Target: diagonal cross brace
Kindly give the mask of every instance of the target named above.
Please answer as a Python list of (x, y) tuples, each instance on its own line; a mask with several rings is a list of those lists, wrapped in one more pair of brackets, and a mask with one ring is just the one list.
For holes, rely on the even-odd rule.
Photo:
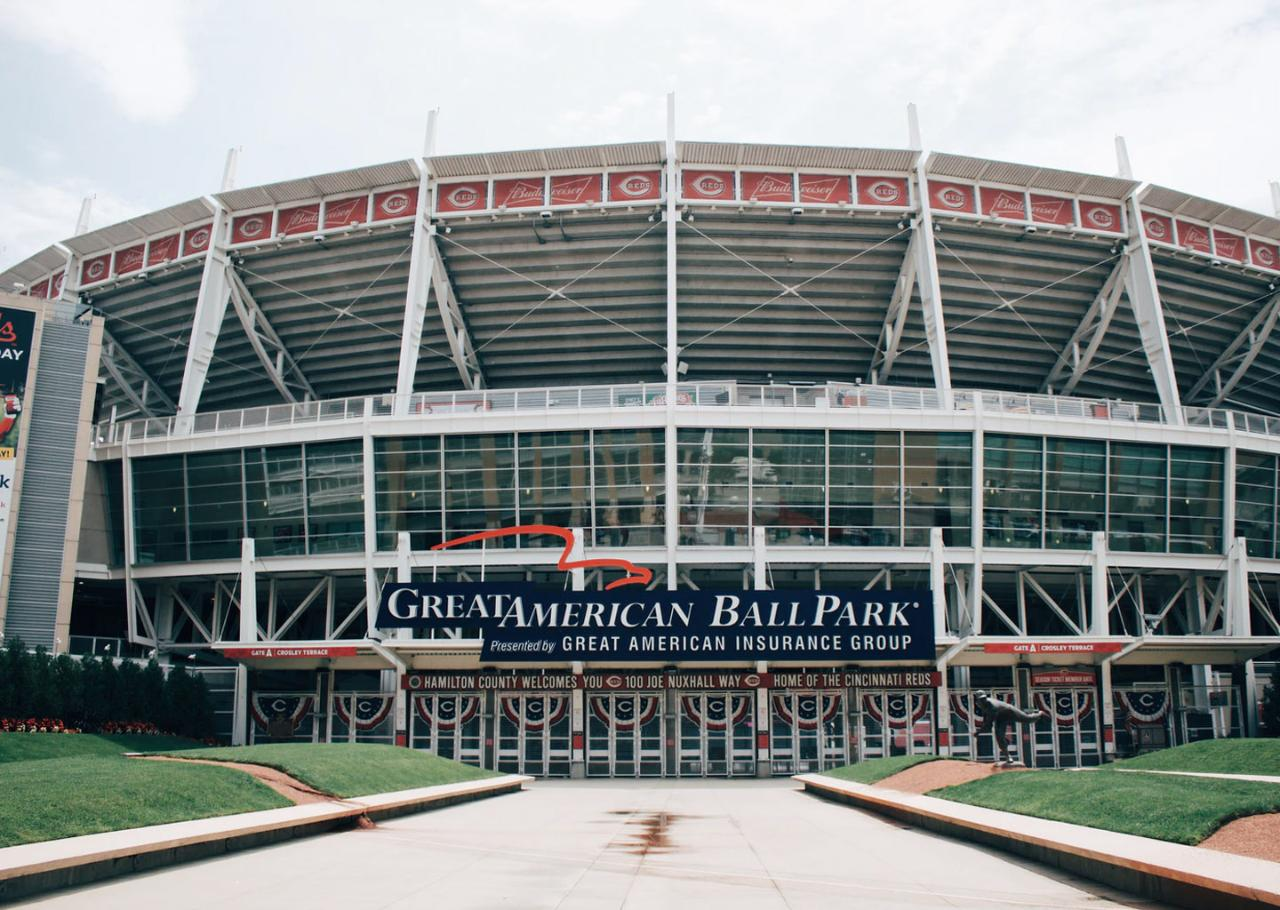
[(470, 334), (462, 315), (460, 306), (439, 249), (433, 227), (428, 238), (432, 263), (431, 282), (433, 294), (438, 308), (455, 365), (466, 388), (476, 390), (484, 388), (484, 378)]
[[(1274, 293), (1198, 380), (1187, 395), (1188, 401), (1199, 402), (1202, 398), (1205, 407), (1218, 407), (1226, 400), (1238, 385), (1261, 352), (1271, 335), (1280, 316), (1280, 293)], [(1223, 373), (1229, 369), (1232, 373), (1224, 381)], [(1209, 394), (1211, 383), (1213, 391)]]
[(887, 382), (898, 354), (912, 295), (915, 289), (918, 260), (917, 248), (921, 231), (912, 230), (891, 300), (886, 312), (883, 326), (869, 373), (869, 380), (874, 384)]
[(254, 351), (271, 380), (286, 401), (294, 403), (316, 399), (315, 392), (233, 266), (229, 262), (226, 266), (226, 277), (232, 304)]
[(1089, 368), (1117, 310), (1121, 293), (1124, 291), (1129, 263), (1126, 253), (1116, 263), (1087, 312), (1060, 355), (1042, 387), (1043, 392), (1052, 388), (1064, 395), (1070, 395)]
[(109, 331), (104, 330), (101, 359), (102, 366), (125, 395), (144, 417), (157, 417), (160, 412), (175, 413), (176, 405), (156, 381), (124, 348)]

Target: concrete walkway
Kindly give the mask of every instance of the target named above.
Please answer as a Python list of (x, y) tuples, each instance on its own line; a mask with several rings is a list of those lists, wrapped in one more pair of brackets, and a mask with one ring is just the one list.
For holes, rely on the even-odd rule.
[(31, 907), (113, 909), (315, 907), (423, 909), (429, 907), (581, 910), (698, 908), (744, 910), (802, 910), (900, 908), (1054, 908), (1058, 910), (1161, 907), (1002, 853), (906, 827), (883, 818), (805, 795), (794, 781), (624, 781), (535, 782), (519, 793), (380, 823), (375, 829), (348, 831), (231, 855), (50, 896)]

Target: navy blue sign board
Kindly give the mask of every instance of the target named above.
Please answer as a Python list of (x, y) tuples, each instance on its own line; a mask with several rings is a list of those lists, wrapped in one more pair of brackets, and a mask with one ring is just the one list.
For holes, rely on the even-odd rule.
[(624, 660), (631, 661), (760, 660), (932, 661), (936, 658), (932, 591), (926, 590), (639, 591), (589, 592), (548, 591), (521, 584), (429, 583), (388, 583), (382, 588), (377, 623), (378, 629), (480, 629), (483, 639), (482, 661), (523, 661)]

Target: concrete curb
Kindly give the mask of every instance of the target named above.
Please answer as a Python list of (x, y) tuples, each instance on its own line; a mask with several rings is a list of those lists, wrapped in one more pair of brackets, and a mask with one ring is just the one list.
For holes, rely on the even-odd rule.
[(1223, 910), (1239, 908), (1280, 907), (1280, 864), (1135, 836), (961, 804), (942, 799), (893, 791), (815, 774), (795, 775), (808, 793), (885, 815), (924, 829), (1006, 851), (1135, 894), (1195, 910), (1207, 907)]
[(353, 826), (361, 816), (378, 820), (518, 791), (531, 777), (506, 774), (500, 777), (283, 808), (101, 833), (0, 849), (0, 903), (7, 903), (52, 890), (86, 885), (97, 881)]

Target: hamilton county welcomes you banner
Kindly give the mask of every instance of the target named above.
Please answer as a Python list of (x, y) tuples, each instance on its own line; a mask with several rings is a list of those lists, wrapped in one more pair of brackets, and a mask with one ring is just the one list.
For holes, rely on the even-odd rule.
[(894, 661), (935, 659), (932, 592), (925, 590), (820, 591), (816, 590), (754, 591), (687, 591), (585, 592), (549, 591), (522, 584), (426, 583), (387, 583), (381, 591), (377, 628), (469, 629), (483, 632), (482, 661), (628, 660), (633, 661), (714, 660), (831, 660)]
[(0, 554), (6, 544), (14, 492), (20, 424), (20, 419), (23, 415), (35, 320), (35, 313), (27, 310), (6, 308), (0, 311), (0, 393), (2, 404), (0, 416)]

